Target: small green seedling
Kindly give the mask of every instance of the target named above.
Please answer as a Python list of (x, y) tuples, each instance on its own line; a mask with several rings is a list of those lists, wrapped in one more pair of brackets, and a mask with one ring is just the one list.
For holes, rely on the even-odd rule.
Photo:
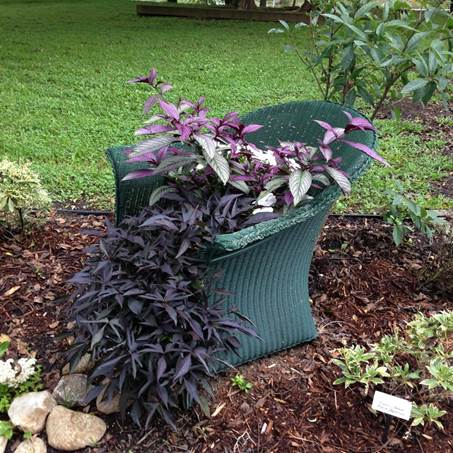
[(252, 389), (253, 385), (249, 382), (246, 379), (243, 375), (239, 374), (237, 374), (231, 379), (232, 385), (232, 386), (237, 388), (241, 391), (247, 393)]

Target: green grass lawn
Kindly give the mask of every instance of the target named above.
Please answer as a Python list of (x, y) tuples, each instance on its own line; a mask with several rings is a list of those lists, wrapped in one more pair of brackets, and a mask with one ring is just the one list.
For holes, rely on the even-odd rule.
[[(213, 113), (220, 114), (234, 109), (243, 113), (261, 106), (293, 100), (319, 98), (309, 73), (300, 66), (294, 57), (281, 52), (283, 37), (266, 33), (272, 24), (228, 21), (203, 21), (169, 18), (136, 17), (134, 4), (126, 0), (13, 1), (2, 0), (0, 7), (0, 102), (2, 109), (0, 120), (0, 157), (31, 160), (55, 200), (65, 202), (85, 200), (93, 206), (112, 207), (113, 180), (103, 152), (109, 145), (133, 142), (133, 132), (142, 122), (142, 104), (147, 94), (145, 87), (125, 84), (131, 77), (143, 74), (152, 66), (157, 67), (165, 79), (173, 82), (175, 94), (191, 98), (205, 95)], [(341, 201), (338, 208), (369, 212), (378, 210), (385, 201), (383, 189), (393, 177), (400, 177), (409, 190), (416, 191), (423, 202), (434, 207), (446, 207), (450, 201), (429, 194), (429, 181), (442, 179), (453, 167), (451, 161), (437, 153), (442, 146), (442, 138), (432, 143), (424, 143), (416, 136), (417, 124), (387, 121), (377, 123), (381, 133), (381, 151), (393, 165), (392, 169), (381, 169), (375, 166), (361, 182), (350, 199)]]

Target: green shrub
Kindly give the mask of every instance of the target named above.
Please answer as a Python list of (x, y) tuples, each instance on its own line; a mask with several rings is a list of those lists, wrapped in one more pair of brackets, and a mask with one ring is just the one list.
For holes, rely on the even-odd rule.
[[(300, 23), (292, 27), (282, 20), (280, 28), (274, 28), (269, 32), (286, 33), (288, 38), (286, 50), (295, 52), (304, 65), (311, 71), (320, 91), (326, 99), (334, 100), (352, 106), (359, 97), (372, 108), (372, 120), (386, 101), (399, 99), (406, 95), (412, 95), (414, 100), (426, 103), (436, 94), (444, 101), (448, 102), (449, 80), (452, 69), (451, 55), (452, 35), (451, 18), (442, 6), (443, 0), (428, 0), (424, 2), (425, 9), (415, 11), (408, 2), (397, 0), (373, 1), (365, 0), (345, 0), (341, 2), (327, 0), (316, 4), (310, 15), (310, 24)], [(299, 42), (297, 29), (309, 28), (309, 46), (305, 34), (303, 42)]]
[(17, 163), (4, 159), (0, 161), (0, 219), (9, 224), (18, 222), (23, 229), (24, 218), (28, 211), (32, 209), (43, 210), (49, 209), (51, 202), (50, 198), (46, 190), (42, 186), (38, 175), (30, 169), (30, 163)]
[(358, 346), (342, 348), (336, 351), (339, 356), (331, 361), (341, 369), (341, 375), (333, 384), (343, 384), (347, 387), (358, 384), (364, 387), (365, 395), (373, 388), (394, 395), (400, 395), (413, 401), (411, 426), (421, 425), (434, 423), (439, 429), (444, 427), (438, 419), (447, 413), (437, 405), (447, 401), (453, 389), (453, 352), (451, 348), (453, 331), (453, 311), (444, 311), (429, 317), (419, 314), (409, 323), (404, 331), (385, 336), (369, 348)]
[(389, 209), (384, 215), (384, 219), (393, 226), (393, 241), (398, 246), (402, 243), (407, 233), (413, 231), (413, 227), (406, 222), (409, 219), (417, 230), (426, 235), (431, 241), (436, 231), (444, 230), (448, 231), (448, 222), (439, 217), (437, 211), (427, 209), (421, 206), (400, 192), (394, 191), (388, 191), (392, 201)]

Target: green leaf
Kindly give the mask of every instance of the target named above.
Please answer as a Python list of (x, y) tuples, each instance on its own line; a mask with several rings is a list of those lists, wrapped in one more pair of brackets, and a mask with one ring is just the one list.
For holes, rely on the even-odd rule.
[(289, 187), (294, 199), (294, 206), (300, 203), (302, 199), (306, 194), (310, 188), (312, 183), (312, 175), (308, 170), (303, 171), (299, 169), (291, 173), (289, 177)]
[(346, 48), (343, 54), (342, 60), (341, 63), (341, 67), (345, 70), (349, 69), (352, 65), (355, 59), (355, 56), (353, 46), (351, 45)]
[(344, 21), (338, 16), (337, 16), (333, 14), (328, 14), (326, 13), (321, 15), (324, 17), (326, 17), (338, 23), (345, 25)]
[(355, 89), (352, 89), (348, 91), (348, 92), (345, 99), (345, 105), (351, 107), (353, 107), (355, 102), (356, 97), (356, 93)]
[(410, 26), (405, 22), (401, 20), (392, 20), (385, 23), (385, 27), (398, 27), (406, 29), (412, 31), (416, 32), (418, 31), (414, 28)]
[(417, 32), (419, 33), (415, 33), (409, 40), (407, 46), (407, 51), (410, 51), (416, 48), (419, 42), (428, 35), (431, 33), (429, 32)]
[(3, 437), (9, 440), (13, 437), (13, 433), (14, 428), (11, 422), (9, 421), (4, 421), (0, 420), (0, 437)]
[(422, 79), (416, 79), (411, 81), (407, 84), (401, 89), (402, 94), (407, 94), (411, 92), (415, 91), (421, 88), (422, 88), (428, 84), (428, 80)]
[(393, 233), (392, 234), (393, 240), (396, 246), (398, 246), (402, 243), (403, 237), (403, 230), (400, 225), (395, 224), (393, 229)]
[(435, 53), (431, 51), (429, 52), (428, 63), (429, 74), (434, 74), (438, 66), (438, 62), (435, 54), (433, 54)]
[(346, 23), (343, 24), (350, 29), (352, 31), (364, 41), (367, 41), (367, 35), (362, 31), (352, 24)]
[(371, 10), (380, 5), (378, 1), (372, 1), (367, 3), (366, 3), (355, 12), (354, 18), (357, 19), (362, 17), (369, 13)]
[(4, 356), (9, 347), (10, 343), (9, 341), (4, 341), (0, 343), (0, 358)]

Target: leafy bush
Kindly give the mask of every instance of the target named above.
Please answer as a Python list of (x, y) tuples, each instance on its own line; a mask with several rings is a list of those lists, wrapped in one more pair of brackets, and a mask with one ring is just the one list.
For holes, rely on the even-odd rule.
[[(407, 94), (412, 94), (415, 101), (427, 102), (437, 93), (443, 101), (448, 102), (448, 81), (453, 68), (451, 57), (452, 34), (451, 19), (448, 12), (441, 7), (443, 0), (426, 1), (426, 10), (414, 11), (408, 2), (397, 0), (374, 1), (363, 0), (317, 2), (316, 8), (310, 13), (310, 24), (300, 23), (292, 27), (282, 20), (280, 28), (274, 28), (269, 32), (286, 33), (289, 41), (284, 49), (294, 52), (311, 71), (324, 98), (352, 105), (359, 97), (373, 108), (372, 120), (385, 101), (398, 99)], [(298, 45), (297, 32), (303, 28), (308, 28), (308, 33), (304, 35), (303, 48)]]
[[(74, 308), (78, 325), (78, 337), (70, 358), (73, 364), (90, 348), (98, 365), (90, 376), (94, 383), (97, 378), (109, 379), (105, 396), (120, 393), (123, 416), (128, 405), (132, 402), (131, 415), (137, 424), (145, 419), (147, 425), (156, 412), (174, 427), (171, 411), (183, 404), (197, 403), (206, 411), (206, 401), (199, 388), (209, 389), (208, 379), (217, 362), (216, 353), (239, 348), (239, 342), (235, 336), (239, 331), (254, 336), (254, 331), (233, 317), (239, 313), (227, 313), (222, 307), (223, 296), (214, 289), (216, 275), (208, 271), (208, 260), (204, 256), (217, 232), (240, 228), (236, 218), (243, 209), (250, 208), (251, 199), (240, 194), (228, 195), (214, 201), (203, 186), (187, 186), (167, 194), (167, 207), (156, 205), (146, 209), (138, 216), (125, 219), (118, 229), (109, 224), (106, 237), (90, 251), (90, 259), (85, 269), (71, 280), (79, 286)], [(93, 398), (103, 389), (99, 383), (89, 397)], [(214, 299), (208, 304), (209, 295)]]
[(385, 213), (384, 220), (393, 226), (393, 241), (398, 246), (402, 243), (406, 235), (414, 229), (407, 221), (409, 219), (418, 231), (426, 235), (431, 242), (435, 231), (444, 231), (448, 233), (449, 224), (439, 216), (436, 211), (427, 209), (419, 205), (401, 193), (402, 192), (388, 191), (389, 194), (392, 199), (391, 205), (389, 211)]
[(412, 413), (412, 426), (433, 423), (440, 428), (444, 428), (438, 419), (447, 413), (436, 405), (446, 400), (453, 390), (453, 353), (451, 346), (453, 331), (453, 311), (444, 311), (428, 317), (419, 313), (407, 326), (406, 330), (382, 337), (378, 343), (367, 349), (358, 345), (337, 350), (338, 357), (332, 360), (340, 369), (342, 375), (333, 383), (348, 386), (359, 384), (364, 386), (365, 394), (375, 388), (391, 394), (399, 394), (414, 402)]
[(47, 193), (43, 188), (37, 174), (32, 171), (29, 163), (21, 164), (4, 159), (0, 161), (0, 219), (10, 223), (15, 215), (22, 229), (24, 225), (24, 217), (28, 211), (32, 209), (45, 210), (50, 207), (51, 201)]
[[(18, 396), (25, 393), (42, 389), (41, 378), (41, 367), (36, 364), (36, 360), (32, 358), (21, 358), (17, 360), (12, 359), (0, 360), (0, 413), (6, 413), (13, 399)], [(0, 343), (0, 358), (5, 355), (9, 346), (9, 341)]]

